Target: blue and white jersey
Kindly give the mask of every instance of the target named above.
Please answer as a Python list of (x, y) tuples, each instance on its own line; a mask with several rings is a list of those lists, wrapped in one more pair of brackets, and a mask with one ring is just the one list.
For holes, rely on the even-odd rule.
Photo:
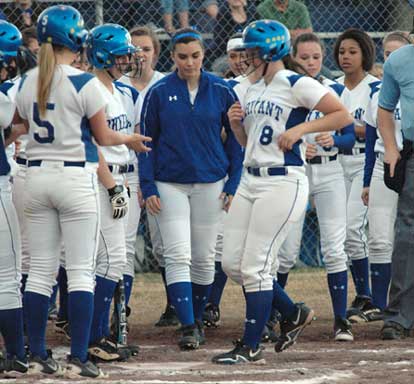
[[(365, 118), (364, 116), (367, 110), (370, 99), (370, 95), (373, 89), (376, 85), (380, 84), (380, 80), (377, 78), (369, 74), (367, 74), (361, 82), (353, 89), (349, 91), (350, 96), (348, 99), (348, 104), (346, 104), (347, 109), (349, 110), (354, 119), (355, 126), (365, 126)], [(355, 148), (365, 148), (365, 139), (356, 137)], [(336, 80), (339, 84), (344, 84), (345, 76), (342, 76)]]
[(252, 83), (248, 77), (243, 76), (239, 76), (231, 81), (233, 82), (233, 89), (237, 96), (242, 107), (243, 108), (245, 101), (245, 97), (249, 88), (252, 86)]
[[(3, 127), (0, 127), (0, 177), (2, 176), (6, 176), (9, 174), (11, 170), (6, 153), (4, 145), (4, 131)], [(1, 113), (1, 108), (0, 110), (0, 115)]]
[[(245, 113), (244, 124), (245, 131), (248, 138), (245, 153), (244, 167), (272, 167), (295, 166), (300, 167), (304, 165), (304, 147), (300, 145), (302, 140), (295, 143), (292, 150), (284, 152), (277, 145), (278, 136), (287, 130), (305, 121), (309, 113), (315, 106), (329, 91), (317, 81), (309, 77), (301, 75), (289, 70), (281, 70), (275, 74), (270, 84), (266, 85), (263, 79), (248, 88), (243, 108)], [(300, 172), (304, 173), (304, 167)]]
[[(329, 131), (334, 138), (334, 146), (329, 148), (323, 147), (315, 142), (315, 137), (319, 135), (319, 132), (311, 133), (307, 134), (304, 139), (307, 143), (316, 145), (317, 152), (315, 156), (332, 156), (338, 153), (338, 149), (352, 149), (355, 142), (355, 134), (353, 125), (346, 127), (341, 131), (341, 135), (337, 135), (337, 131)], [(338, 97), (342, 104), (349, 105), (349, 99), (350, 95), (349, 92), (345, 86), (329, 79), (325, 78), (322, 81), (322, 85), (326, 87), (334, 96)], [(314, 110), (312, 110), (307, 117), (307, 121), (318, 119), (324, 116), (322, 112)]]
[(10, 165), (8, 161), (8, 154), (6, 154), (6, 150), (4, 144), (4, 130), (11, 124), (13, 117), (15, 109), (15, 105), (10, 96), (10, 91), (14, 84), (10, 82), (5, 82), (0, 85), (0, 176), (6, 176), (10, 173), (11, 169)]
[[(134, 121), (129, 120), (134, 117), (127, 114), (124, 103), (129, 100), (125, 94), (124, 90), (121, 91), (119, 86), (118, 88), (115, 83), (112, 83), (112, 93), (101, 81), (99, 84), (100, 92), (106, 102), (105, 113), (108, 127), (114, 131), (125, 134), (129, 134), (134, 128)], [(114, 146), (110, 146), (100, 147), (101, 152), (107, 163), (115, 165), (126, 165), (130, 159), (129, 150), (126, 145), (118, 145)]]
[[(154, 181), (160, 181), (185, 184), (202, 183), (212, 183), (229, 176), (222, 191), (234, 195), (240, 179), (243, 153), (231, 130), (227, 115), (227, 111), (237, 99), (236, 95), (225, 81), (212, 74), (202, 71), (197, 94), (192, 104), (186, 80), (179, 79), (177, 72), (168, 75), (151, 87), (145, 98), (140, 123), (142, 134), (152, 137), (153, 141), (148, 144), (152, 151), (144, 154), (140, 154), (139, 167), (140, 183), (144, 198), (159, 194)], [(227, 137), (224, 143), (220, 140), (223, 126), (226, 131)]]
[(83, 72), (68, 65), (57, 65), (51, 87), (49, 99), (45, 116), (40, 116), (37, 101), (38, 68), (34, 68), (22, 77), (16, 100), (17, 108), (21, 117), (29, 122), (28, 142), (26, 148), (26, 153), (28, 160), (53, 160), (98, 162), (97, 148), (94, 142), (90, 128), (89, 119), (105, 106), (105, 101), (100, 90), (99, 81), (91, 74)]
[[(138, 91), (134, 88), (128, 85), (118, 81), (114, 82), (116, 89), (121, 93), (121, 97), (122, 101), (124, 107), (129, 121), (131, 122), (128, 133), (131, 134), (135, 133), (137, 124), (139, 124), (140, 114), (138, 103), (138, 99), (139, 95)], [(136, 152), (129, 148), (129, 162), (133, 163), (137, 161), (137, 157)]]

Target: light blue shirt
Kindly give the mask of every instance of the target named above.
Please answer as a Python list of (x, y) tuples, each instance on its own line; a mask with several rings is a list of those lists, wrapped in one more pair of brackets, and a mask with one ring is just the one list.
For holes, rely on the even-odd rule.
[(384, 109), (390, 111), (394, 111), (399, 101), (401, 101), (401, 125), (404, 138), (409, 140), (414, 141), (414, 74), (413, 66), (414, 58), (414, 45), (407, 45), (393, 52), (385, 63), (382, 84), (379, 97), (379, 106)]

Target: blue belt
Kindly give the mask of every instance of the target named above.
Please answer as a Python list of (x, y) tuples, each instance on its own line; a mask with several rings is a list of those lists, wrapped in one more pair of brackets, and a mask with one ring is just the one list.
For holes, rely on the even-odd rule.
[[(73, 161), (75, 162), (69, 161), (64, 161), (63, 163), (64, 167), (85, 167), (86, 162), (83, 161), (79, 162)], [(43, 160), (29, 160), (27, 163), (28, 167), (39, 166), (41, 166)]]
[[(346, 150), (340, 150), (339, 153), (345, 155), (363, 154), (365, 153), (365, 148), (352, 148), (354, 149)], [(353, 153), (356, 152), (358, 153)]]
[(16, 159), (16, 163), (22, 165), (27, 165), (27, 160), (20, 157), (17, 157)]
[(135, 168), (133, 164), (129, 164), (131, 165), (128, 165), (127, 173), (134, 172), (135, 170)]
[[(288, 174), (288, 171), (286, 167), (274, 167), (272, 168), (265, 168), (268, 176), (284, 176)], [(259, 168), (247, 167), (247, 172), (252, 175), (260, 177), (261, 175), (262, 177), (260, 170), (263, 168)]]
[(333, 161), (337, 159), (337, 155), (332, 155), (334, 156), (328, 156), (330, 157), (324, 156), (316, 156), (311, 159), (305, 160), (310, 164), (322, 164), (322, 159), (328, 159), (328, 161)]

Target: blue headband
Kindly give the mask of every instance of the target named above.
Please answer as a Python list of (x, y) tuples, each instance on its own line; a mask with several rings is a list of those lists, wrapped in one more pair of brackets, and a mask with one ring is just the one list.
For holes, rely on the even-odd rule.
[(173, 37), (172, 42), (172, 43), (176, 43), (177, 41), (187, 37), (191, 37), (196, 39), (200, 41), (202, 41), (202, 39), (201, 35), (195, 32), (183, 32)]

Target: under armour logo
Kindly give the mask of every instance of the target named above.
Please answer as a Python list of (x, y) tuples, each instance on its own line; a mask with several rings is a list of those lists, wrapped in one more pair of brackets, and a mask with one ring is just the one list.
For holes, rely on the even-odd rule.
[(173, 101), (177, 101), (178, 100), (177, 95), (173, 95), (175, 96), (169, 96), (169, 100), (170, 102)]
[(345, 286), (344, 285), (338, 286), (334, 285), (333, 288), (335, 290), (344, 290), (345, 288)]
[(245, 324), (246, 323), (256, 324), (256, 319), (250, 319), (250, 320), (246, 318), (245, 320)]

